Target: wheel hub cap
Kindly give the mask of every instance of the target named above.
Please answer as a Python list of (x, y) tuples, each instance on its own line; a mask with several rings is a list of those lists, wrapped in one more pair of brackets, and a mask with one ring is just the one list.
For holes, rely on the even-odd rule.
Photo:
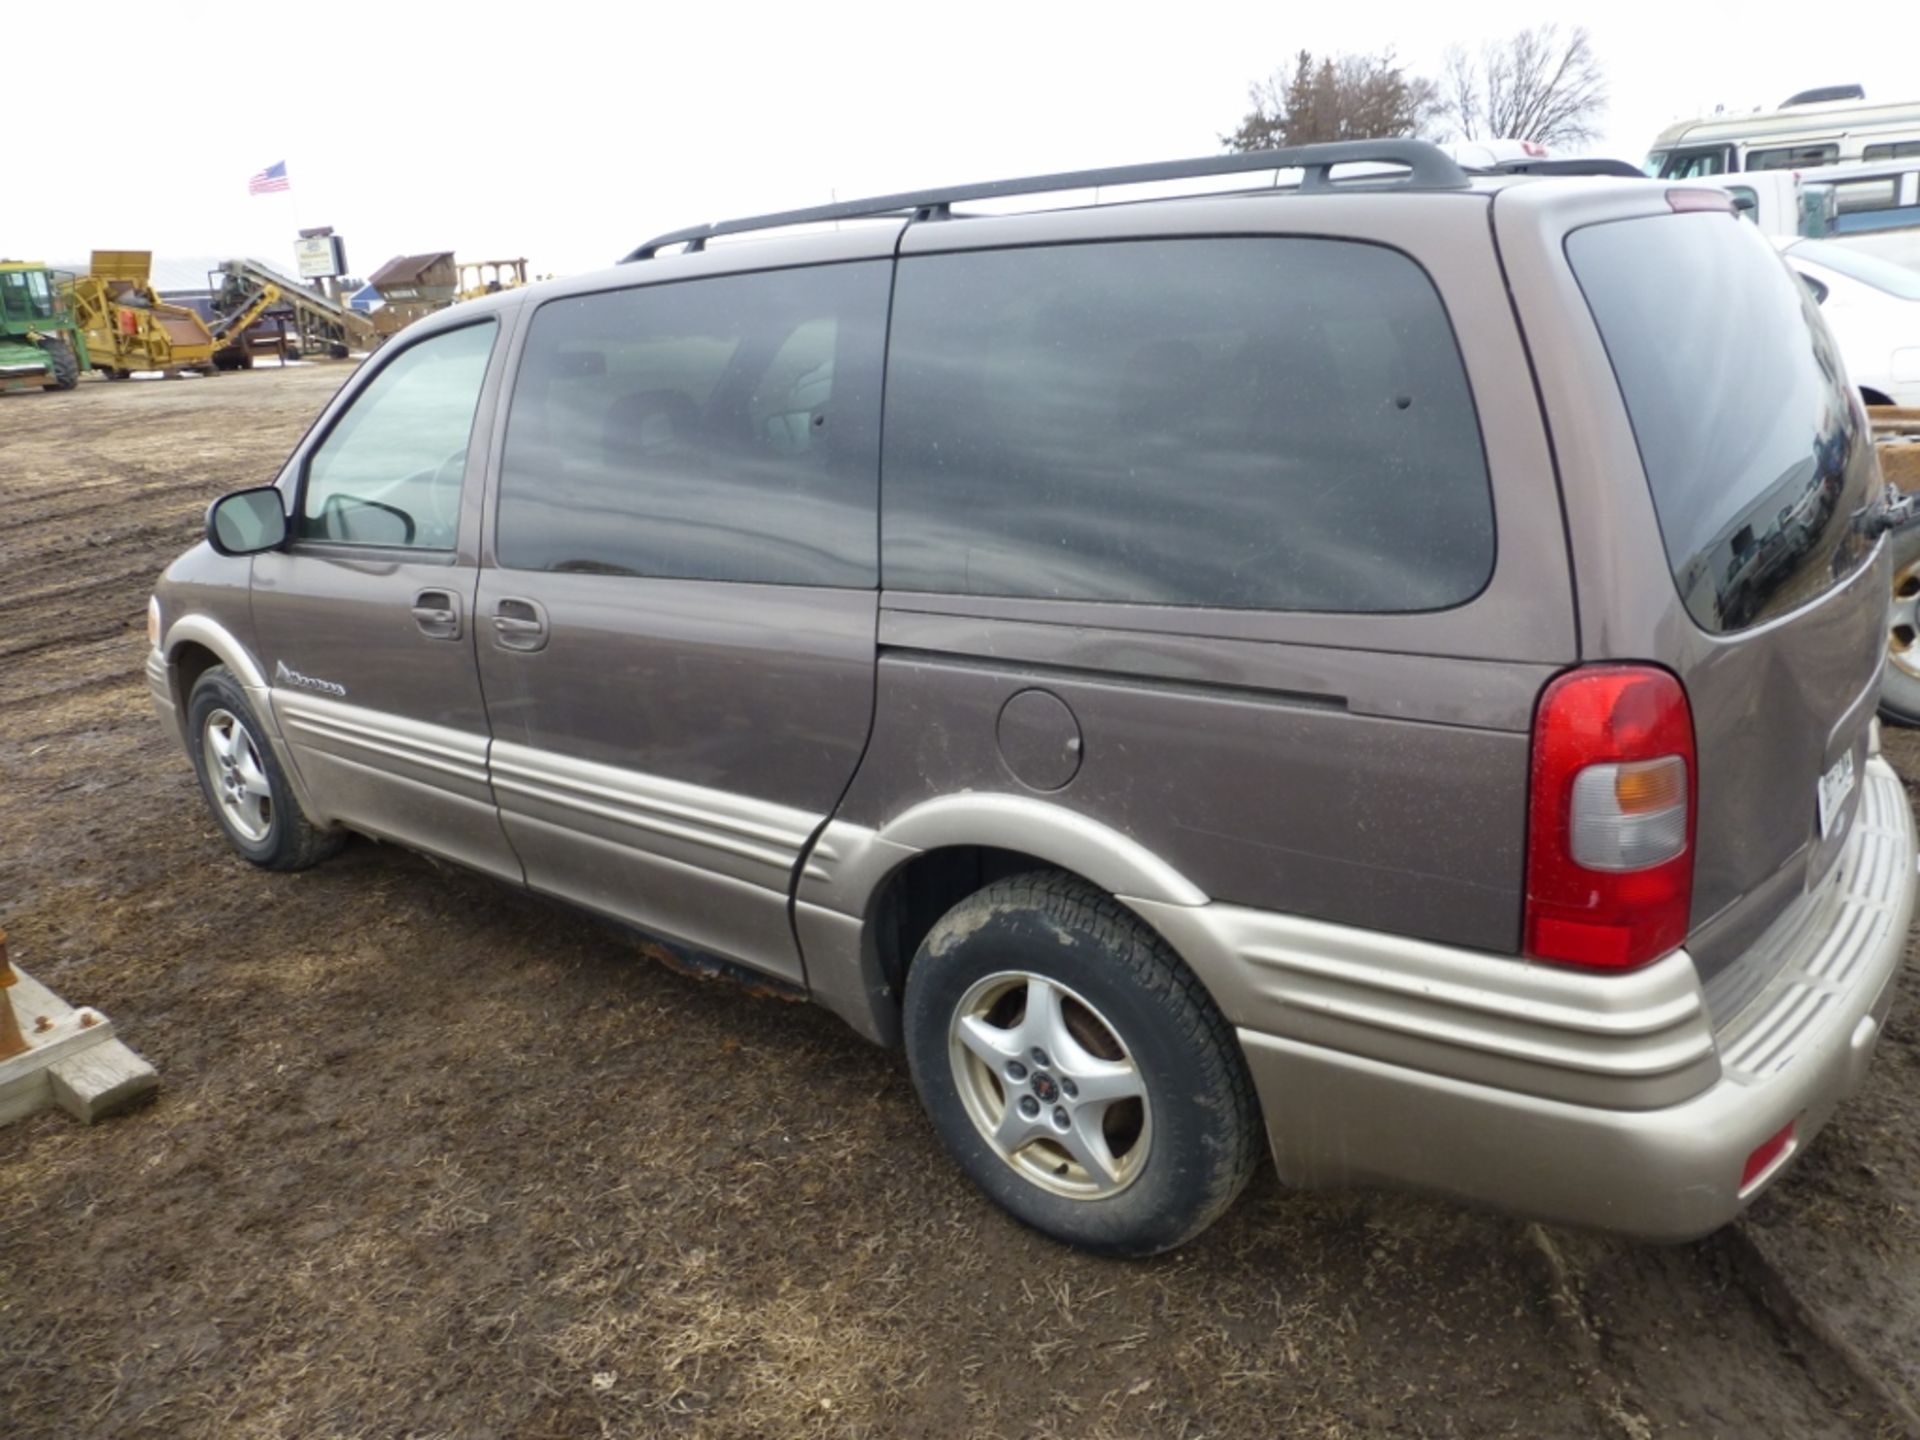
[(1920, 678), (1920, 562), (1915, 562), (1902, 569), (1894, 578), (1889, 622), (1888, 651), (1889, 662), (1910, 677)]
[(1126, 1189), (1142, 1172), (1152, 1144), (1151, 1111), (1144, 1078), (1115, 1027), (1083, 997), (1060, 983), (1028, 972), (1008, 971), (986, 977), (971, 988), (955, 1011), (949, 1029), (950, 1058), (956, 1084), (970, 1119), (996, 1154), (1026, 1179), (1050, 1192), (1076, 1199), (1101, 1199)]
[(202, 731), (203, 756), (220, 818), (232, 832), (255, 844), (265, 840), (271, 832), (273, 819), (271, 788), (255, 741), (241, 718), (222, 707), (209, 712)]

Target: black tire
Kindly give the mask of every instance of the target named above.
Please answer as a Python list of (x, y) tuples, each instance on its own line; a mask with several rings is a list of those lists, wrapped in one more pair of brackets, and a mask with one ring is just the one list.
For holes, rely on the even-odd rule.
[(1916, 609), (1920, 609), (1920, 525), (1895, 532), (1888, 540), (1892, 550), (1894, 612), (1888, 637), (1889, 655), (1884, 669), (1879, 705), (1881, 715), (1891, 722), (1907, 726), (1920, 726), (1920, 633), (1916, 633)]
[(80, 375), (77, 359), (69, 342), (63, 338), (48, 336), (38, 343), (48, 357), (52, 383), (46, 388), (69, 391), (77, 387)]
[[(245, 859), (267, 870), (290, 871), (308, 868), (335, 854), (345, 841), (343, 832), (318, 828), (302, 810), (243, 688), (225, 667), (218, 664), (200, 675), (188, 700), (186, 735), (188, 748), (207, 804), (230, 845)], [(253, 761), (264, 776), (269, 791), (262, 834), (250, 835), (242, 828), (220, 798), (227, 776), (213, 772), (220, 759), (208, 737), (209, 722), (222, 715), (240, 723)]]
[[(910, 1069), (919, 1096), (950, 1155), (987, 1194), (1020, 1221), (1061, 1241), (1112, 1256), (1145, 1256), (1174, 1248), (1201, 1232), (1231, 1205), (1258, 1165), (1264, 1144), (1257, 1103), (1234, 1033), (1197, 979), (1159, 937), (1116, 900), (1075, 877), (1045, 870), (997, 881), (954, 907), (934, 926), (912, 961), (906, 980), (903, 1022)], [(1131, 1063), (1144, 1089), (1144, 1101), (1124, 1100), (1105, 1119), (1105, 1140), (1121, 1165), (1136, 1166), (1122, 1187), (1109, 1193), (1062, 1194), (1047, 1185), (1076, 1183), (1065, 1145), (1044, 1134), (1005, 1157), (974, 1114), (988, 1069), (950, 1046), (959, 1015), (979, 1004), (1024, 1006), (1028, 977), (1039, 977), (1063, 995), (1068, 1031), (1115, 1039), (1120, 1053), (1106, 1063)], [(1033, 1095), (1041, 1119), (1079, 1124), (1072, 1080), (1078, 1062), (1025, 1053), (1029, 1066), (1008, 1064), (1019, 1085), (994, 1072), (1004, 1109)], [(993, 1033), (1017, 1037), (1026, 1020), (1022, 1011), (1008, 1029)], [(1058, 1161), (1057, 1181), (1032, 1178)], [(1119, 1151), (1148, 1141), (1139, 1155)]]
[(327, 352), (330, 357), (337, 360), (342, 360), (349, 358), (350, 352), (346, 344), (335, 342), (327, 345)]
[(131, 378), (132, 371), (125, 368), (114, 367), (105, 370), (110, 381), (125, 381)]

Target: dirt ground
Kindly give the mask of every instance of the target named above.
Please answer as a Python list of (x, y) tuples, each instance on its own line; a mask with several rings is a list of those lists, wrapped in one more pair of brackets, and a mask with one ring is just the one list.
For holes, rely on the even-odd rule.
[[(1290, 1193), (1264, 1174), (1228, 1219), (1184, 1252), (1150, 1263), (1101, 1262), (1025, 1233), (960, 1180), (919, 1115), (901, 1057), (868, 1047), (827, 1013), (701, 981), (648, 961), (631, 938), (506, 888), (367, 841), (301, 876), (262, 875), (232, 857), (204, 810), (185, 758), (164, 743), (143, 691), (144, 605), (153, 575), (194, 538), (212, 496), (266, 480), (347, 368), (318, 365), (192, 380), (84, 384), (72, 394), (0, 397), (0, 913), (17, 961), (72, 1001), (100, 1006), (162, 1075), (156, 1104), (88, 1130), (52, 1113), (0, 1130), (0, 1437), (1143, 1436), (1888, 1436), (1920, 1432), (1920, 1033), (1912, 968), (1869, 1085), (1749, 1220), (1698, 1245), (1660, 1249), (1552, 1230), (1412, 1196)], [(1889, 748), (1919, 778), (1920, 744), (1904, 733)]]

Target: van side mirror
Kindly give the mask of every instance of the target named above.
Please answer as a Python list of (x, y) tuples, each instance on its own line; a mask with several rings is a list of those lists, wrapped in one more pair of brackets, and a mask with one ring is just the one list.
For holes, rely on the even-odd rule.
[(270, 486), (233, 492), (218, 499), (209, 507), (206, 520), (206, 538), (215, 552), (229, 556), (243, 556), (273, 550), (282, 546), (288, 538), (288, 523), (281, 492)]

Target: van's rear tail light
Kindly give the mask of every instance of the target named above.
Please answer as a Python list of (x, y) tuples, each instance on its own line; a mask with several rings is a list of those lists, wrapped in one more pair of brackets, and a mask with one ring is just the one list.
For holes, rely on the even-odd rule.
[(1537, 707), (1533, 738), (1524, 937), (1525, 952), (1534, 958), (1603, 969), (1629, 969), (1668, 953), (1685, 939), (1691, 905), (1697, 773), (1691, 714), (1684, 691), (1672, 674), (1652, 667), (1604, 664), (1571, 671), (1549, 683)]

